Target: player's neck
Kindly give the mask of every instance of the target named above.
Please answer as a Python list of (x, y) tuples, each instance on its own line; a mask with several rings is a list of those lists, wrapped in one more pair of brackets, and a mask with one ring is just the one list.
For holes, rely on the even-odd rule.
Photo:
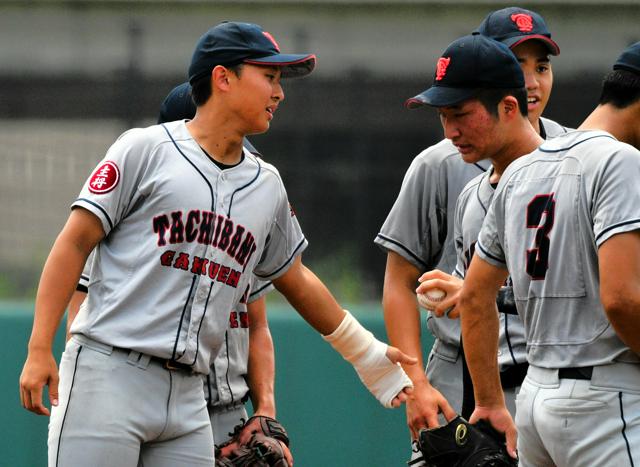
[(524, 155), (531, 153), (544, 141), (529, 122), (523, 119), (521, 123), (519, 122), (516, 128), (508, 132), (509, 137), (501, 152), (490, 158), (494, 169), (490, 179), (491, 183), (497, 183), (505, 169), (515, 160)]
[(209, 157), (222, 164), (230, 166), (237, 164), (241, 160), (243, 135), (232, 127), (229, 122), (218, 119), (215, 113), (199, 113), (187, 124), (188, 131), (194, 139), (205, 151)]
[(640, 105), (636, 104), (622, 109), (617, 108), (612, 105), (599, 105), (584, 121), (578, 129), (581, 130), (602, 130), (608, 132), (620, 141), (630, 144), (636, 147), (640, 145), (640, 138), (637, 132), (635, 123), (640, 119)]

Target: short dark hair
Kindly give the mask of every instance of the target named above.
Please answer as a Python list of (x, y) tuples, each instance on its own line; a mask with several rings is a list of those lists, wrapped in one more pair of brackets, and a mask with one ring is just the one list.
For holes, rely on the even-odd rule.
[(618, 69), (612, 71), (606, 75), (603, 81), (601, 93), (599, 101), (600, 105), (609, 104), (621, 109), (632, 105), (640, 100), (640, 76), (638, 73), (623, 69)]
[(521, 115), (527, 117), (528, 113), (527, 96), (527, 90), (523, 87), (518, 88), (487, 88), (479, 90), (475, 96), (490, 114), (497, 118), (498, 114), (498, 104), (507, 96), (511, 96), (515, 97), (518, 103)]
[[(211, 83), (211, 74), (209, 74), (196, 79), (192, 84), (192, 98), (196, 106), (199, 107), (207, 102), (207, 101), (211, 96), (212, 92)], [(240, 75), (244, 64), (240, 63), (241, 64), (230, 65), (225, 67), (239, 77)]]

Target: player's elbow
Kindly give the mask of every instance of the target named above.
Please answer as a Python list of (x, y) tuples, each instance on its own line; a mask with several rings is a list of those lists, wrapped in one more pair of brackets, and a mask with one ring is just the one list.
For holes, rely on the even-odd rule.
[(630, 318), (636, 317), (640, 315), (640, 289), (634, 288), (627, 288), (609, 292), (601, 291), (601, 301), (608, 319), (613, 323), (617, 323), (624, 322)]

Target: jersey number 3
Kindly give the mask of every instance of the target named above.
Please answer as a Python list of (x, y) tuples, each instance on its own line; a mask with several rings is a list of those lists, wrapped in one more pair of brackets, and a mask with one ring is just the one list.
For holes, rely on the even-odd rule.
[[(544, 280), (549, 266), (549, 257), (550, 243), (549, 234), (554, 224), (555, 203), (554, 194), (550, 194), (536, 195), (529, 203), (527, 207), (526, 218), (526, 225), (528, 229), (536, 229), (534, 248), (528, 249), (526, 257), (526, 270), (529, 276), (534, 280)], [(541, 224), (544, 213), (544, 223)]]

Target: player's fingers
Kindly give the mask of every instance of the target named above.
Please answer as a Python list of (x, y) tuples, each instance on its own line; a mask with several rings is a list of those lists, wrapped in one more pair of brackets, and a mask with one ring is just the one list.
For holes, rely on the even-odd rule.
[(289, 466), (292, 467), (293, 465), (293, 457), (289, 449), (282, 441), (278, 440), (282, 448), (284, 455), (285, 458), (288, 463)]
[(35, 389), (30, 391), (31, 407), (29, 410), (33, 411), (35, 413), (42, 415), (50, 415), (49, 409), (43, 404), (42, 398), (43, 394), (43, 389), (41, 385)]
[(59, 394), (58, 390), (59, 378), (57, 373), (50, 378), (49, 385), (49, 400), (52, 406), (58, 406)]
[(426, 280), (435, 279), (441, 279), (445, 278), (449, 276), (449, 274), (443, 272), (443, 271), (436, 269), (423, 273), (417, 281), (422, 282)]
[(450, 308), (445, 311), (445, 314), (448, 318), (453, 319), (458, 319), (460, 318), (460, 314), (458, 309), (454, 306), (453, 308)]
[(448, 422), (452, 420), (457, 417), (458, 414), (456, 412), (451, 406), (446, 399), (443, 398), (442, 402), (440, 405), (440, 409), (443, 414), (443, 415), (447, 421)]
[(512, 458), (518, 459), (517, 452), (517, 433), (514, 427), (506, 430), (505, 436), (506, 438), (507, 451)]
[(388, 346), (386, 353), (387, 358), (393, 363), (407, 364), (412, 365), (417, 363), (417, 358), (408, 355), (404, 353), (398, 349), (392, 346)]
[(425, 418), (426, 427), (429, 428), (435, 428), (439, 426), (440, 426), (440, 424), (437, 410), (433, 410), (428, 413)]
[(437, 278), (435, 279), (430, 279), (420, 283), (416, 289), (416, 293), (425, 293), (430, 290), (436, 288), (443, 290), (446, 292), (449, 285), (447, 281)]

